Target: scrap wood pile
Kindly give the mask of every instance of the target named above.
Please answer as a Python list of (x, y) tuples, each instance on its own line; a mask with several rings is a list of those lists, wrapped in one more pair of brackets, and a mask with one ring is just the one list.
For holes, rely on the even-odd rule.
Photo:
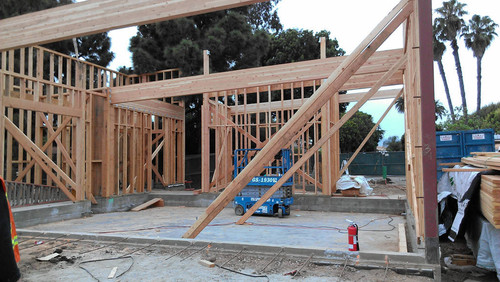
[(471, 153), (474, 157), (465, 157), (461, 159), (463, 163), (478, 167), (491, 169), (494, 170), (499, 170), (500, 172), (500, 152), (473, 152), (475, 153)]
[(495, 228), (500, 229), (500, 175), (482, 175), (481, 178), (480, 201), (481, 210), (483, 214), (488, 220)]

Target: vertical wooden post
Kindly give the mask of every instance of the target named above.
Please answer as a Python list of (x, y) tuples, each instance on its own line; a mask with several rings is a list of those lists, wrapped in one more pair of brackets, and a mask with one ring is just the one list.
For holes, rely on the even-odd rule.
[[(44, 51), (38, 48), (37, 49), (37, 61), (36, 65), (37, 69), (36, 73), (37, 83), (36, 81), (34, 101), (38, 103), (43, 92), (43, 88), (40, 82), (43, 78), (43, 65), (44, 61), (43, 59), (44, 55)], [(42, 124), (39, 116), (35, 114), (35, 144), (40, 147), (42, 146), (43, 138), (42, 134), (41, 129)], [(34, 184), (42, 184), (42, 170), (39, 164), (35, 164), (34, 169), (35, 167), (34, 178)]]
[[(6, 76), (2, 73), (0, 73), (0, 112), (1, 110), (0, 119), (0, 176), (5, 177), (5, 170), (4, 172), (5, 164), (4, 162), (5, 160), (4, 144), (5, 140), (5, 111), (3, 101), (4, 94), (5, 88), (5, 82)], [(2, 60), (2, 64), (0, 67), (1, 70), (5, 70), (6, 66), (6, 52), (1, 52)]]
[(105, 188), (104, 196), (107, 197), (111, 196), (113, 191), (115, 180), (114, 165), (115, 161), (115, 155), (114, 148), (115, 142), (114, 137), (115, 117), (114, 108), (110, 101), (110, 95), (109, 91), (105, 91), (108, 96), (105, 101), (105, 106), (106, 130), (106, 138), (104, 162), (105, 172), (106, 177)]
[[(331, 181), (332, 181), (331, 185), (331, 189), (330, 193), (332, 194), (336, 192), (336, 183), (340, 177), (339, 173), (340, 169), (340, 133), (338, 130), (330, 139), (330, 151), (331, 157), (330, 155), (331, 160), (330, 165)], [(331, 124), (335, 124), (339, 121), (340, 117), (339, 102), (339, 96), (338, 94), (331, 97), (330, 104)]]
[[(13, 139), (12, 134), (9, 133), (6, 137), (7, 137), (7, 148), (6, 153), (7, 157), (6, 164), (6, 171), (5, 180), (9, 181), (12, 180), (13, 168), (13, 163), (12, 165), (13, 157)], [(14, 87), (14, 80), (12, 75), (9, 74), (7, 82), (6, 89), (8, 96), (12, 96)], [(8, 72), (14, 72), (14, 50), (10, 50), (8, 53)], [(14, 115), (12, 107), (7, 107), (7, 115), (10, 120), (14, 123)]]
[(320, 59), (326, 59), (326, 39), (325, 37), (321, 37), (320, 40)]
[[(334, 150), (334, 146), (332, 149), (333, 141), (332, 139), (324, 145), (321, 149), (321, 154), (322, 162), (321, 160), (322, 176), (322, 193), (325, 195), (331, 195), (332, 191), (332, 188), (335, 177), (332, 175), (333, 171), (332, 160), (332, 151)], [(331, 119), (335, 111), (335, 108), (332, 108), (332, 99), (321, 108), (321, 132), (322, 136), (328, 131), (330, 127)], [(326, 38), (321, 36), (320, 41), (320, 59), (326, 59)], [(338, 95), (334, 95), (335, 98)]]
[(430, 0), (419, 0), (415, 12), (418, 16), (419, 46), (419, 66), (420, 84), (416, 87), (420, 88), (422, 108), (426, 110), (426, 114), (421, 113), (422, 133), (422, 144), (423, 148), (422, 152), (423, 166), (423, 200), (425, 224), (425, 238), (426, 258), (428, 263), (438, 264), (440, 258), (438, 228), (437, 211), (437, 188), (436, 153), (435, 122), (433, 112), (435, 105), (434, 98), (433, 63), (432, 58), (433, 54), (432, 31), (432, 6)]
[[(209, 125), (210, 121), (209, 102), (209, 98), (208, 93), (204, 93), (203, 96), (202, 114), (202, 118), (201, 147), (201, 156), (202, 160), (201, 171), (201, 190), (205, 193), (209, 192), (210, 176), (210, 136)], [(203, 58), (204, 66), (203, 64), (204, 75), (209, 75), (209, 51), (204, 49), (203, 54)]]
[[(75, 157), (76, 165), (76, 183), (78, 187), (76, 193), (76, 200), (80, 201), (84, 200), (85, 196), (84, 190), (85, 186), (85, 107), (86, 95), (85, 91), (75, 91), (75, 93), (79, 99), (76, 103), (80, 107), (81, 113), (81, 117), (77, 119), (76, 128), (76, 153)], [(82, 88), (84, 84), (83, 77), (83, 64), (80, 62), (76, 62), (76, 71), (75, 75), (76, 85), (77, 88)], [(62, 93), (59, 98), (61, 99)]]
[[(147, 149), (146, 157), (147, 159), (147, 191), (151, 192), (152, 188), (152, 178), (153, 180), (152, 169), (153, 164), (152, 161), (152, 150), (153, 132), (152, 115), (148, 115), (147, 118), (147, 145), (146, 143)], [(155, 116), (155, 119), (159, 117)]]

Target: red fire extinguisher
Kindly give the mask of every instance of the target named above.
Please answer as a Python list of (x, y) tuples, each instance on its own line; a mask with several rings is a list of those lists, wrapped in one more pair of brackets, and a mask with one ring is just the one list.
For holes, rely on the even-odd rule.
[(358, 227), (357, 224), (349, 220), (350, 224), (347, 229), (348, 231), (348, 237), (349, 251), (359, 251), (358, 231)]

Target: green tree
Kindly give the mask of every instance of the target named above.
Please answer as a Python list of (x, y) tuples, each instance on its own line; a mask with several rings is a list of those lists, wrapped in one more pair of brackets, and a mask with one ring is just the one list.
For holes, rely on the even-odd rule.
[(392, 136), (383, 142), (383, 143), (386, 148), (387, 151), (402, 151), (404, 150), (403, 145), (400, 139), (396, 136)]
[[(375, 124), (371, 115), (360, 111), (357, 111), (340, 129), (340, 150), (345, 153), (354, 152), (358, 147), (373, 127)], [(365, 145), (361, 151), (368, 152), (375, 151), (379, 141), (382, 139), (384, 132), (379, 126)]]
[(468, 12), (463, 9), (466, 5), (455, 0), (451, 0), (443, 3), (443, 6), (435, 10), (438, 15), (434, 20), (434, 24), (438, 39), (445, 41), (449, 41), (452, 48), (458, 77), (462, 103), (463, 116), (467, 119), (468, 112), (463, 76), (459, 55), (458, 50), (459, 49), (457, 39), (462, 33), (466, 24), (462, 18)]
[(483, 107), (478, 111), (472, 114), (466, 119), (462, 116), (457, 116), (457, 121), (447, 120), (437, 125), (443, 130), (449, 131), (450, 130), (467, 130), (482, 129), (493, 128), (498, 134), (500, 131), (500, 102), (495, 104), (491, 104)]
[[(76, 54), (76, 57), (92, 63), (106, 67), (113, 60), (114, 56), (113, 52), (110, 51), (111, 43), (107, 33), (101, 33), (77, 38), (77, 43), (79, 54)], [(0, 19), (16, 16), (23, 14), (51, 8), (59, 6), (73, 3), (73, 0), (2, 0), (0, 3)], [(63, 40), (65, 41), (56, 42), (43, 45), (43, 46), (55, 51), (68, 55), (75, 56), (75, 50), (72, 40)]]
[(445, 92), (447, 99), (449, 109), (452, 120), (455, 120), (455, 115), (448, 85), (444, 68), (442, 61), (442, 57), (446, 49), (445, 45), (438, 37), (438, 31), (437, 26), (435, 23), (433, 26), (433, 60), (437, 62), (440, 73), (442, 79)]
[(479, 111), (481, 107), (481, 67), (482, 59), (484, 55), (485, 51), (490, 45), (493, 39), (497, 34), (494, 29), (498, 26), (490, 17), (486, 16), (482, 17), (478, 15), (474, 15), (470, 20), (468, 25), (462, 35), (464, 38), (466, 47), (472, 50), (473, 54), (477, 61), (477, 107), (476, 111)]
[(338, 39), (330, 39), (330, 32), (324, 30), (316, 33), (316, 34), (309, 30), (287, 29), (272, 38), (270, 47), (264, 65), (274, 65), (316, 59), (320, 58), (320, 38), (325, 37), (327, 41), (326, 44), (327, 48), (326, 53), (327, 57), (340, 56), (344, 55), (345, 51), (339, 47)]
[[(261, 66), (268, 50), (271, 39), (270, 31), (277, 33), (281, 30), (281, 24), (274, 8), (278, 1), (275, 0), (238, 8), (147, 25), (139, 26), (137, 35), (131, 39), (130, 50), (132, 54), (133, 68), (135, 73), (145, 73), (172, 68), (180, 68), (183, 76), (197, 75), (202, 73), (203, 65), (203, 59), (202, 50), (210, 50), (210, 72), (219, 72)], [(186, 108), (186, 128), (191, 129), (186, 131), (186, 138), (191, 141), (186, 143), (186, 152), (190, 154), (199, 153), (200, 149), (201, 109), (202, 99), (201, 95), (193, 95), (185, 98)]]

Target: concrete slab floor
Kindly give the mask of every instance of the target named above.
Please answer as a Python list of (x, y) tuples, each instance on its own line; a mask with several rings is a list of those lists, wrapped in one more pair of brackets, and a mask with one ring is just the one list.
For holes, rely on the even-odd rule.
[[(234, 214), (234, 209), (226, 208), (198, 235), (196, 239), (212, 242), (240, 243), (270, 245), (289, 247), (316, 248), (347, 251), (347, 219), (355, 221), (360, 227), (359, 235), (360, 247), (361, 251), (376, 252), (398, 251), (398, 223), (405, 223), (405, 218), (400, 216), (380, 214), (352, 213), (338, 213), (303, 211), (292, 211), (292, 215), (282, 218), (263, 216), (252, 216), (248, 221), (248, 225), (236, 225), (235, 222), (239, 217)], [(98, 234), (114, 234), (124, 236), (137, 236), (151, 238), (170, 238), (179, 239), (195, 221), (197, 216), (203, 213), (205, 208), (168, 207), (153, 208), (137, 212), (119, 212), (103, 214), (97, 214), (90, 217), (34, 226), (26, 229), (30, 230), (64, 232), (68, 233), (79, 232)]]

